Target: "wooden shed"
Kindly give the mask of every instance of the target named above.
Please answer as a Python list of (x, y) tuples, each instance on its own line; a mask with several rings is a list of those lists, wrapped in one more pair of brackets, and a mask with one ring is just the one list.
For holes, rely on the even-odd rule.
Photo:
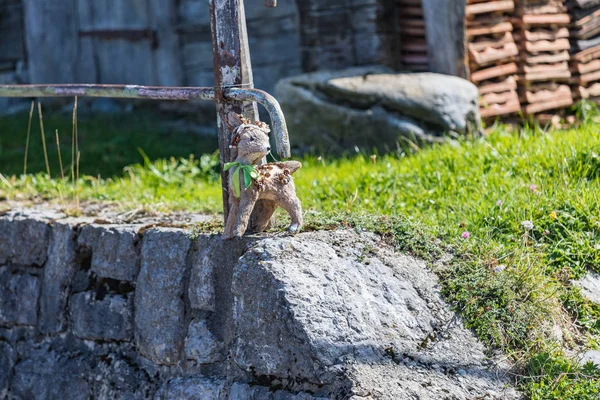
[[(209, 86), (213, 84), (213, 71), (208, 1), (199, 0), (0, 0), (0, 82), (35, 83), (100, 83), (193, 86)], [(464, 58), (464, 0), (280, 0), (277, 8), (266, 8), (261, 0), (247, 0), (245, 4), (255, 86), (271, 92), (278, 79), (303, 72), (372, 64), (386, 64), (398, 70), (426, 70), (457, 75), (464, 74), (461, 62)]]

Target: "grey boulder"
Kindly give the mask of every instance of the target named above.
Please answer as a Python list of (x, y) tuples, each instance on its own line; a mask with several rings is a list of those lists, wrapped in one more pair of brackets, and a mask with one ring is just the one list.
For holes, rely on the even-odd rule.
[(478, 90), (473, 84), (461, 78), (431, 73), (396, 73), (385, 67), (373, 66), (356, 68), (334, 72), (319, 72), (287, 78), (277, 84), (276, 93), (285, 114), (293, 144), (301, 149), (312, 151), (343, 152), (358, 147), (369, 151), (375, 148), (384, 151), (406, 146), (409, 142), (418, 143), (444, 142), (445, 138), (482, 132), (478, 104)]
[(574, 282), (575, 285), (579, 287), (583, 295), (591, 301), (597, 304), (600, 304), (600, 274), (593, 272), (589, 272), (584, 276), (580, 279)]
[[(242, 256), (234, 269), (232, 287), (234, 295), (233, 319), (236, 339), (232, 349), (232, 356), (236, 365), (256, 376), (275, 377), (287, 389), (295, 392), (310, 391), (318, 397), (398, 399), (403, 398), (438, 399), (443, 398), (480, 398), (511, 399), (519, 397), (498, 375), (499, 371), (488, 367), (483, 347), (472, 334), (458, 323), (455, 315), (441, 299), (436, 278), (422, 262), (390, 251), (376, 235), (363, 233), (362, 237), (351, 231), (305, 233), (296, 237), (262, 239)], [(327, 392), (314, 389), (327, 387)]]

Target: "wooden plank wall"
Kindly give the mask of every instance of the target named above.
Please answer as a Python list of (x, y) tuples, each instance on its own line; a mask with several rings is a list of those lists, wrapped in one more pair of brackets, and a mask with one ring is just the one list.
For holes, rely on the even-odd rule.
[(75, 0), (52, 1), (40, 0), (23, 0), (28, 69), (31, 82), (36, 83), (41, 82), (72, 83), (78, 81), (80, 69), (78, 63), (79, 53), (77, 44), (78, 22), (75, 12), (76, 8)]
[[(214, 81), (209, 12), (206, 0), (25, 0), (0, 0), (0, 4), (8, 3), (24, 5), (25, 32), (29, 78), (30, 83), (69, 83), (74, 82), (182, 86), (212, 86)], [(249, 43), (256, 87), (272, 92), (278, 79), (303, 72), (373, 64), (384, 64), (399, 70), (406, 69), (401, 56), (402, 42), (400, 21), (404, 21), (409, 8), (422, 10), (419, 15), (411, 16), (425, 22), (420, 27), (424, 32), (426, 48), (421, 58), (427, 58), (420, 69), (463, 76), (460, 64), (464, 53), (464, 0), (281, 0), (276, 8), (266, 8), (261, 1), (245, 1)], [(10, 32), (21, 30), (14, 24), (3, 24), (0, 19), (0, 27), (11, 26)], [(3, 36), (0, 46), (7, 44)]]
[[(208, 2), (204, 0), (124, 0), (117, 2), (110, 0), (0, 0), (16, 4), (23, 3), (27, 49), (30, 82), (35, 83), (51, 82), (58, 83), (84, 82), (176, 86), (212, 86), (214, 80)], [(260, 1), (253, 1), (246, 4), (248, 34), (254, 68), (255, 86), (272, 92), (276, 82), (282, 77), (301, 73), (296, 4), (292, 1), (280, 2), (277, 8), (268, 8)], [(7, 26), (12, 34), (22, 31), (22, 27), (0, 20), (0, 28)], [(10, 45), (2, 36), (0, 46)], [(11, 40), (11, 49), (19, 43), (15, 40)]]
[[(19, 83), (23, 80), (22, 73), (26, 61), (22, 21), (22, 7), (21, 0), (0, 0), (0, 84), (12, 84)], [(0, 98), (0, 108), (4, 109), (15, 103), (15, 99)]]
[(301, 43), (302, 67), (304, 71), (313, 71), (325, 69), (339, 69), (351, 66), (371, 64), (381, 61), (385, 58), (383, 51), (389, 45), (378, 33), (378, 12), (381, 8), (379, 4), (386, 0), (303, 0), (297, 2)]
[[(248, 35), (254, 78), (255, 87), (272, 92), (276, 82), (283, 77), (301, 73), (299, 43), (296, 22), (296, 7), (293, 1), (279, 2), (276, 8), (268, 8), (264, 6), (262, 1), (246, 1), (245, 6)], [(181, 0), (179, 7), (180, 21), (175, 30), (179, 33), (183, 57), (184, 81), (186, 85), (197, 86), (213, 85), (213, 75), (212, 48), (210, 29), (210, 22), (206, 0)]]
[(0, 72), (14, 70), (17, 62), (24, 61), (25, 55), (22, 20), (22, 9), (21, 0), (0, 0), (0, 38), (3, 38), (0, 41)]

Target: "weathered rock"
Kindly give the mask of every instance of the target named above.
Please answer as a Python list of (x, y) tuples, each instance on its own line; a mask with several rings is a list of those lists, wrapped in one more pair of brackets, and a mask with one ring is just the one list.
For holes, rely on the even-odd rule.
[(378, 104), (389, 110), (394, 110), (401, 114), (439, 127), (446, 131), (452, 131), (460, 133), (466, 133), (477, 125), (478, 109), (478, 92), (477, 87), (468, 81), (454, 76), (443, 75), (431, 73), (419, 73), (415, 74), (378, 74), (331, 79), (325, 84), (319, 86), (323, 91), (333, 98), (343, 102), (348, 102), (359, 107), (369, 107)]
[(10, 259), (11, 252), (12, 252), (11, 242), (12, 220), (7, 216), (0, 216), (0, 265), (6, 264)]
[(325, 397), (315, 397), (307, 393), (298, 393), (296, 394), (280, 390), (275, 391), (268, 387), (262, 386), (234, 383), (231, 387), (229, 396), (229, 400), (325, 400)]
[[(348, 231), (307, 233), (293, 238), (269, 238), (260, 241), (243, 256), (235, 268), (233, 277), (235, 342), (233, 354), (237, 365), (259, 376), (276, 376), (294, 390), (310, 390), (321, 396), (317, 388), (325, 384), (336, 396), (365, 386), (364, 392), (377, 398), (395, 399), (404, 397), (403, 380), (419, 382), (421, 371), (429, 371), (432, 386), (461, 398), (484, 395), (489, 390), (501, 391), (504, 384), (493, 372), (485, 370), (483, 348), (468, 331), (458, 325), (449, 335), (456, 339), (449, 341), (442, 336), (454, 315), (441, 300), (434, 275), (428, 271), (424, 264), (388, 251), (374, 238), (361, 238)], [(432, 370), (429, 366), (435, 362), (442, 363), (450, 372), (462, 369), (473, 372), (470, 378), (448, 378), (444, 372)], [(416, 383), (411, 390), (422, 399), (436, 399), (440, 396)], [(397, 357), (410, 357), (414, 362), (415, 368), (397, 366), (401, 360)], [(379, 395), (377, 387), (395, 376), (403, 376), (386, 385)], [(461, 379), (468, 383), (470, 389), (464, 390)], [(344, 368), (353, 373), (340, 373)], [(509, 393), (506, 398), (515, 398)]]
[(194, 251), (192, 261), (190, 279), (190, 283), (188, 291), (188, 295), (191, 307), (199, 310), (214, 311), (215, 306), (214, 269), (219, 267), (214, 264), (214, 260), (210, 257), (211, 253), (214, 249), (211, 245), (210, 240), (206, 237), (200, 237), (194, 245)]
[(137, 279), (135, 302), (135, 331), (136, 343), (141, 354), (159, 364), (176, 364), (180, 357), (186, 332), (184, 325), (184, 302), (182, 298), (184, 293), (184, 276), (186, 268), (186, 258), (191, 245), (191, 240), (184, 231), (172, 229), (152, 229), (145, 232), (143, 239), (141, 257), (141, 269)]
[(42, 266), (46, 260), (49, 236), (49, 228), (47, 220), (35, 218), (24, 218), (20, 216), (12, 218), (5, 216), (0, 218), (0, 265), (5, 264), (9, 261), (15, 264), (34, 266)]
[[(302, 241), (291, 239), (267, 239), (245, 256), (234, 274), (235, 318), (238, 340), (236, 351), (236, 362), (261, 374), (283, 376), (289, 373), (298, 378), (314, 380), (325, 371), (315, 372), (315, 367), (322, 368), (340, 363), (345, 359), (358, 357), (364, 360), (375, 360), (384, 358), (385, 347), (394, 344), (406, 351), (414, 351), (423, 340), (431, 334), (436, 321), (427, 305), (410, 282), (394, 277), (394, 271), (377, 259), (364, 266), (352, 254), (342, 255), (326, 241), (304, 237)], [(271, 324), (275, 320), (284, 322), (280, 324)]]
[(43, 271), (43, 284), (40, 302), (40, 313), (39, 330), (45, 334), (52, 334), (64, 331), (67, 324), (66, 315), (66, 307), (72, 279), (77, 267), (76, 258), (76, 235), (73, 222), (57, 222), (53, 224), (48, 251), (48, 258)]
[(574, 282), (576, 286), (580, 287), (582, 294), (586, 297), (591, 301), (597, 304), (600, 304), (600, 274), (594, 272), (590, 272), (579, 280)]
[(88, 247), (92, 250), (91, 271), (101, 277), (114, 279), (124, 281), (133, 281), (136, 275), (138, 262), (138, 256), (136, 248), (139, 240), (138, 234), (139, 226), (111, 226), (90, 224), (82, 228), (79, 238), (79, 243)]
[(445, 141), (444, 137), (470, 133), (480, 134), (481, 128), (478, 104), (478, 89), (471, 83), (458, 77), (428, 73), (416, 74), (410, 73), (395, 73), (386, 67), (372, 66), (333, 72), (319, 72), (287, 78), (279, 82), (275, 90), (285, 115), (290, 133), (295, 139), (294, 144), (302, 149), (312, 151), (343, 152), (358, 147), (369, 151), (375, 148), (384, 151), (394, 150), (399, 146), (406, 147), (406, 140), (427, 143)]
[(33, 340), (38, 334), (35, 326), (23, 325), (21, 326), (15, 326), (8, 328), (0, 327), (0, 342), (4, 341), (10, 344), (14, 347), (20, 342), (25, 342)]
[(8, 390), (10, 379), (12, 375), (12, 369), (15, 363), (17, 358), (17, 354), (14, 350), (8, 343), (0, 341), (0, 399), (7, 398)]
[(132, 322), (132, 300), (129, 296), (113, 295), (107, 295), (101, 300), (96, 300), (94, 292), (85, 292), (72, 295), (70, 299), (70, 307), (73, 333), (82, 339), (110, 341), (108, 340), (128, 341), (132, 340), (133, 333)]
[(178, 378), (170, 381), (161, 387), (154, 397), (155, 400), (169, 400), (173, 399), (184, 400), (216, 399), (220, 399), (223, 393), (223, 383), (217, 380), (212, 379), (194, 378)]
[(151, 399), (156, 389), (145, 373), (141, 371), (138, 365), (131, 360), (118, 354), (109, 353), (111, 354), (101, 355), (100, 361), (96, 363), (91, 375), (92, 381), (91, 386), (92, 398), (98, 400), (108, 400), (119, 399), (136, 400)]
[(78, 359), (61, 356), (55, 352), (45, 348), (35, 352), (31, 358), (19, 362), (14, 368), (14, 374), (11, 384), (11, 395), (18, 399), (61, 399), (86, 400), (90, 398), (90, 389), (85, 376), (89, 374), (89, 367)]
[(600, 350), (591, 350), (584, 353), (580, 356), (580, 364), (582, 365), (591, 362), (600, 368)]
[(186, 359), (195, 361), (200, 364), (212, 363), (223, 360), (222, 350), (223, 346), (209, 329), (205, 320), (192, 320), (189, 325), (187, 335), (185, 339), (185, 345), (184, 349)]
[(40, 294), (40, 282), (38, 277), (24, 272), (4, 267), (0, 269), (0, 326), (27, 325), (34, 326), (37, 322), (37, 315), (38, 301)]

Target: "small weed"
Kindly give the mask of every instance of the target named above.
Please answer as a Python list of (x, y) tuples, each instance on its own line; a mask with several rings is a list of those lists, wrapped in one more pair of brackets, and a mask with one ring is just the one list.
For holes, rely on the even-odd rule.
[(590, 362), (580, 366), (567, 359), (558, 352), (542, 352), (532, 357), (527, 368), (527, 377), (523, 379), (521, 387), (531, 400), (549, 400), (562, 399), (595, 400), (600, 398), (600, 370)]

